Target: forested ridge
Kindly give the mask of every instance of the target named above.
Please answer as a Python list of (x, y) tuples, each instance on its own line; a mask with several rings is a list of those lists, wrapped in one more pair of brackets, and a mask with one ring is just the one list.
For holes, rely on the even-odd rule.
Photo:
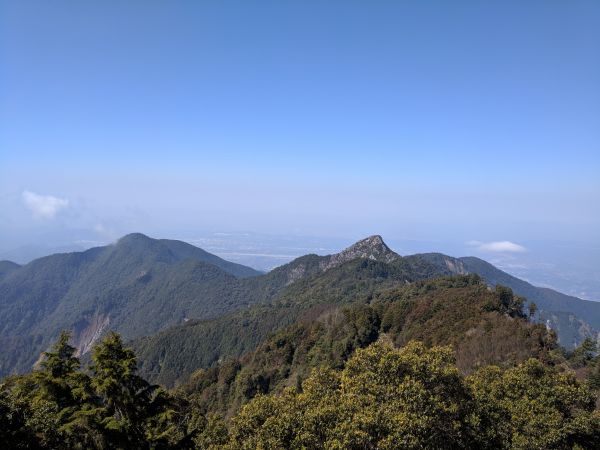
[(339, 253), (325, 256), (305, 255), (266, 274), (224, 260), (203, 250), (180, 241), (153, 239), (138, 233), (125, 236), (113, 244), (80, 252), (51, 255), (22, 266), (0, 261), (0, 372), (0, 376), (28, 372), (63, 330), (71, 331), (71, 343), (85, 360), (98, 338), (110, 331), (115, 331), (132, 344), (139, 356), (142, 374), (152, 381), (171, 386), (184, 381), (195, 369), (212, 367), (219, 360), (250, 352), (271, 333), (313, 314), (312, 308), (355, 301), (364, 301), (377, 290), (443, 275), (477, 273), (490, 285), (503, 284), (538, 305), (537, 320), (547, 322), (557, 333), (560, 343), (568, 349), (579, 345), (585, 337), (593, 336), (600, 323), (600, 303), (587, 302), (546, 289), (537, 288), (505, 273), (478, 258), (454, 258), (439, 254), (400, 256), (387, 247), (380, 236), (372, 236), (358, 242)]
[[(376, 291), (432, 277), (440, 272), (435, 267), (419, 258), (402, 258), (389, 263), (368, 259), (354, 259), (322, 272), (309, 270), (317, 260), (303, 256), (302, 261), (295, 262), (294, 267), (309, 267), (304, 271), (304, 276), (286, 286), (270, 302), (261, 302), (211, 320), (191, 321), (184, 326), (174, 327), (153, 335), (132, 342), (133, 347), (140, 356), (140, 366), (142, 373), (153, 381), (170, 386), (178, 383), (196, 369), (209, 367), (219, 360), (239, 356), (252, 350), (271, 333), (305, 318), (310, 319), (318, 311), (327, 306), (369, 301)], [(291, 273), (287, 269), (283, 274)]]
[[(0, 439), (10, 448), (81, 449), (195, 448), (208, 449), (344, 449), (535, 448), (552, 449), (600, 447), (600, 414), (596, 406), (600, 387), (600, 361), (594, 340), (586, 339), (574, 351), (560, 346), (555, 332), (543, 324), (543, 310), (498, 281), (515, 281), (478, 262), (435, 254), (401, 257), (390, 250), (377, 235), (366, 239), (338, 254), (326, 256), (307, 255), (264, 275), (245, 277), (203, 260), (212, 258), (185, 245), (133, 235), (111, 248), (53, 258), (62, 270), (44, 263), (37, 269), (6, 266), (3, 289), (24, 289), (33, 285), (14, 282), (33, 272), (34, 299), (43, 295), (39, 308), (7, 326), (8, 353), (1, 360), (10, 362), (16, 349), (28, 350), (27, 343), (10, 338), (11, 333), (36, 319), (44, 308), (53, 309), (47, 288), (68, 290), (67, 299), (91, 282), (86, 299), (52, 327), (75, 318), (88, 301), (108, 303), (129, 331), (160, 328), (162, 319), (205, 309), (216, 317), (185, 323), (136, 340), (107, 330), (81, 359), (70, 326), (42, 356), (32, 372), (6, 377), (0, 383)], [(7, 306), (10, 315), (26, 313), (28, 304)], [(130, 259), (101, 273), (120, 253)], [(109, 280), (120, 280), (116, 288), (102, 291)], [(174, 302), (161, 303), (164, 296), (174, 294)], [(53, 310), (56, 315), (71, 303), (63, 303)], [(141, 308), (136, 316), (126, 308)], [(93, 290), (103, 295), (89, 297)]]
[(252, 353), (218, 362), (214, 367), (197, 371), (177, 389), (168, 390), (149, 383), (138, 374), (136, 356), (117, 334), (111, 333), (94, 347), (90, 367), (82, 367), (65, 332), (43, 359), (38, 371), (4, 379), (0, 385), (0, 440), (9, 448), (141, 448), (271, 449), (304, 448), (374, 449), (505, 448), (598, 448), (600, 444), (600, 413), (596, 408), (600, 378), (600, 359), (591, 340), (569, 353), (559, 346), (553, 333), (530, 320), (536, 309), (524, 307), (524, 300), (505, 287), (490, 288), (478, 276), (470, 275), (435, 279), (388, 287), (343, 304), (315, 305), (301, 319), (266, 337)]
[(124, 237), (114, 244), (73, 253), (51, 255), (12, 270), (0, 277), (0, 344), (4, 351), (0, 356), (0, 376), (27, 371), (63, 329), (71, 330), (73, 342), (81, 353), (85, 353), (87, 346), (93, 344), (93, 336), (111, 330), (118, 331), (127, 339), (155, 332), (165, 327), (182, 323), (189, 317), (214, 317), (237, 308), (253, 301), (253, 285), (243, 283), (260, 273), (252, 269), (226, 261), (191, 245), (178, 241), (152, 239), (140, 234), (133, 234)]

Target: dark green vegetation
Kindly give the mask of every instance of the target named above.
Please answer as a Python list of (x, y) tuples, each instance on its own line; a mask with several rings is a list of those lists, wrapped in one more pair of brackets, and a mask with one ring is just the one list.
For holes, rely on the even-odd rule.
[(79, 361), (74, 355), (75, 349), (67, 343), (69, 336), (63, 333), (52, 350), (46, 354), (40, 369), (27, 376), (9, 378), (1, 385), (0, 398), (0, 439), (7, 448), (145, 448), (164, 445), (168, 440), (165, 435), (176, 429), (179, 420), (177, 411), (179, 406), (174, 398), (156, 386), (152, 386), (136, 374), (136, 359), (132, 351), (124, 347), (118, 334), (109, 334), (94, 350), (89, 374), (79, 370)]
[(427, 345), (451, 345), (455, 352), (457, 367), (464, 373), (470, 373), (480, 367), (493, 364), (508, 368), (533, 356), (543, 361), (549, 361), (556, 357), (558, 348), (553, 334), (548, 332), (544, 326), (529, 323), (521, 310), (522, 299), (513, 295), (511, 289), (499, 287), (492, 291), (475, 275), (447, 278), (413, 283), (404, 287), (380, 290), (367, 302), (355, 302), (345, 305), (314, 308), (300, 321), (283, 329), (264, 340), (255, 351), (236, 359), (231, 358), (214, 367), (197, 371), (180, 388), (205, 410), (230, 415), (237, 407), (256, 395), (282, 391), (286, 387), (299, 385), (316, 367), (342, 368), (346, 360), (356, 349), (366, 347), (379, 339), (401, 347), (412, 340), (418, 340)]
[[(199, 371), (177, 390), (169, 392), (151, 385), (137, 374), (135, 357), (116, 334), (110, 334), (94, 348), (91, 367), (82, 371), (65, 334), (43, 360), (40, 369), (30, 374), (10, 377), (0, 384), (0, 439), (7, 448), (125, 449), (165, 448), (238, 449), (446, 449), (469, 448), (494, 449), (591, 449), (600, 446), (600, 413), (595, 407), (594, 375), (600, 365), (592, 340), (569, 354), (563, 353), (545, 327), (529, 323), (522, 307), (524, 300), (502, 286), (491, 290), (476, 275), (443, 278), (382, 290), (368, 300), (310, 310), (314, 316), (293, 324), (264, 340), (255, 351), (237, 359), (226, 360), (211, 369)], [(578, 381), (573, 369), (586, 371), (587, 381)]]
[(200, 249), (179, 241), (153, 240), (137, 233), (123, 238), (113, 245), (91, 249), (84, 252), (54, 255), (39, 259), (19, 268), (14, 268), (0, 278), (0, 344), (4, 350), (0, 359), (0, 375), (28, 370), (39, 355), (59, 333), (62, 329), (72, 330), (74, 343), (79, 352), (85, 353), (102, 333), (110, 329), (120, 331), (127, 338), (145, 335), (182, 322), (189, 318), (213, 317), (252, 302), (252, 296), (247, 293), (257, 291), (251, 283), (246, 287), (242, 282), (259, 273), (252, 269), (225, 261)]
[(537, 320), (544, 322), (548, 321), (552, 328), (557, 332), (560, 344), (569, 348), (577, 347), (586, 337), (597, 335), (600, 328), (600, 303), (581, 299), (563, 294), (548, 288), (537, 287), (504, 272), (483, 260), (473, 257), (454, 258), (439, 254), (434, 253), (420, 255), (438, 267), (446, 267), (456, 274), (475, 273), (481, 276), (488, 284), (508, 286), (519, 295), (536, 304), (538, 308)]
[(309, 320), (329, 305), (335, 305), (367, 301), (377, 289), (389, 288), (433, 276), (436, 272), (435, 268), (418, 258), (400, 258), (389, 264), (367, 259), (355, 259), (326, 271), (308, 275), (283, 289), (280, 295), (269, 303), (262, 303), (215, 319), (186, 324), (133, 342), (133, 346), (140, 358), (140, 366), (142, 373), (154, 382), (170, 386), (185, 378), (195, 369), (209, 367), (218, 361), (228, 357), (235, 357), (252, 350), (271, 333), (298, 320)]
[(0, 376), (28, 371), (62, 330), (70, 330), (77, 355), (85, 355), (100, 337), (110, 331), (117, 331), (127, 340), (134, 340), (133, 346), (139, 354), (142, 373), (150, 379), (170, 386), (180, 382), (196, 369), (212, 367), (220, 360), (241, 355), (253, 350), (271, 333), (300, 320), (309, 320), (326, 308), (357, 301), (365, 303), (379, 291), (432, 277), (453, 274), (479, 273), (488, 284), (503, 284), (538, 304), (536, 320), (549, 323), (557, 331), (560, 344), (572, 348), (600, 327), (600, 304), (587, 302), (546, 289), (537, 288), (513, 277), (476, 258), (453, 258), (438, 254), (415, 255), (402, 258), (387, 247), (380, 237), (372, 236), (337, 254), (328, 256), (306, 255), (267, 274), (261, 274), (249, 268), (228, 262), (183, 242), (151, 239), (138, 233), (124, 237), (115, 244), (78, 253), (60, 254), (39, 259), (22, 267), (8, 262), (0, 262), (0, 341), (3, 351), (0, 355)]
[(4, 350), (0, 357), (0, 376), (29, 370), (42, 353), (64, 328), (72, 332), (72, 343), (80, 354), (86, 354), (99, 337), (110, 330), (119, 332), (127, 339), (145, 336), (192, 319), (210, 318), (257, 303), (270, 301), (287, 286), (301, 278), (322, 272), (357, 257), (377, 257), (389, 261), (398, 258), (378, 237), (365, 239), (340, 254), (328, 256), (307, 255), (262, 276), (252, 269), (225, 261), (200, 249), (179, 241), (155, 240), (140, 234), (127, 235), (113, 245), (91, 249), (84, 252), (54, 255), (36, 260), (20, 268), (9, 263), (5, 263), (7, 273), (0, 280), (0, 344)]
[[(367, 303), (386, 289), (397, 288), (416, 281), (442, 275), (473, 272), (477, 269), (486, 269), (484, 281), (496, 285), (500, 277), (521, 290), (514, 290), (518, 294), (539, 289), (506, 274), (481, 261), (481, 267), (476, 266), (477, 259), (465, 258), (470, 265), (466, 266), (462, 261), (439, 254), (428, 254), (397, 258), (388, 263), (375, 260), (355, 259), (323, 272), (317, 272), (299, 279), (287, 287), (269, 303), (263, 303), (210, 320), (189, 323), (133, 342), (133, 346), (140, 357), (142, 373), (152, 381), (171, 386), (181, 381), (197, 368), (208, 368), (214, 365), (217, 361), (239, 356), (253, 349), (272, 332), (276, 331), (298, 320), (310, 320), (319, 315), (319, 312), (332, 306), (356, 302)], [(578, 331), (579, 325), (572, 321), (557, 330), (564, 333)], [(548, 311), (539, 309), (534, 318), (539, 321)], [(539, 294), (535, 297), (545, 305)], [(581, 342), (585, 334), (576, 342)]]

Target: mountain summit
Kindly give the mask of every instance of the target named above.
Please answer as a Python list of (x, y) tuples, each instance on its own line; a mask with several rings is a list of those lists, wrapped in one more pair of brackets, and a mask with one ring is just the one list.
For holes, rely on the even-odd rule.
[(346, 262), (359, 258), (374, 260), (381, 262), (390, 263), (402, 257), (390, 249), (385, 243), (380, 235), (373, 235), (359, 241), (339, 253), (328, 256), (326, 260), (322, 261), (321, 265), (321, 269), (325, 270), (334, 267), (338, 266)]

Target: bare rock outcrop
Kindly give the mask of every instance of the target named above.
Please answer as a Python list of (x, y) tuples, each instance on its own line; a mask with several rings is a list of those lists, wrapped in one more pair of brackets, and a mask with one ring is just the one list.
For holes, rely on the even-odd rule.
[(341, 252), (336, 254), (330, 255), (320, 263), (320, 269), (326, 270), (340, 265), (344, 263), (358, 258), (362, 258), (374, 260), (382, 262), (390, 263), (402, 257), (393, 251), (386, 245), (381, 236), (377, 235), (373, 235), (357, 242)]

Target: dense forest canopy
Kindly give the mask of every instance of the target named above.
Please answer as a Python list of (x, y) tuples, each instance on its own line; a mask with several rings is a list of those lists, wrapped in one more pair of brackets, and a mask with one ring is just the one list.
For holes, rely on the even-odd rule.
[[(477, 258), (454, 258), (440, 254), (401, 256), (392, 251), (379, 235), (368, 237), (338, 253), (324, 256), (305, 255), (266, 274), (224, 260), (201, 249), (180, 241), (155, 239), (137, 233), (125, 236), (114, 244), (85, 251), (47, 256), (22, 266), (0, 261), (0, 372), (0, 376), (27, 372), (63, 330), (70, 330), (78, 354), (87, 356), (99, 337), (110, 331), (117, 331), (126, 340), (135, 339), (134, 347), (139, 357), (143, 375), (154, 382), (171, 385), (181, 382), (195, 369), (209, 367), (220, 359), (239, 356), (254, 349), (269, 333), (295, 322), (307, 306), (348, 303), (383, 287), (396, 287), (419, 280), (448, 275), (479, 274), (490, 286), (503, 285), (538, 305), (537, 320), (549, 324), (556, 332), (561, 345), (571, 349), (600, 330), (600, 304), (570, 297), (552, 290), (539, 288), (512, 276)], [(237, 329), (237, 339), (221, 332)], [(178, 352), (169, 351), (176, 346)]]
[(254, 351), (236, 359), (229, 359), (195, 373), (177, 389), (169, 390), (151, 384), (138, 374), (137, 358), (117, 333), (108, 334), (94, 349), (90, 365), (83, 368), (64, 332), (33, 373), (5, 378), (0, 385), (0, 439), (10, 448), (127, 449), (131, 448), (274, 449), (303, 448), (376, 449), (503, 448), (530, 449), (598, 448), (600, 444), (600, 413), (596, 407), (600, 379), (600, 360), (591, 339), (571, 353), (561, 350), (552, 332), (530, 322), (521, 298), (505, 287), (489, 289), (477, 276), (448, 277), (385, 290), (366, 302), (355, 302), (321, 310), (319, 316), (292, 324), (267, 337)]

